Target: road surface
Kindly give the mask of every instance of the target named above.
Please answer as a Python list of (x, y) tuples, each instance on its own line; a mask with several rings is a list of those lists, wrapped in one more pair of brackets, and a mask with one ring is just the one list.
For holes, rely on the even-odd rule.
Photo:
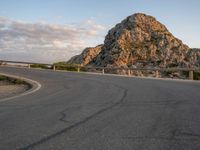
[(145, 79), (107, 76), (58, 72), (50, 71), (1, 67), (0, 72), (15, 75), (22, 76), (39, 82), (42, 86), (40, 90), (31, 94), (6, 101), (0, 103), (0, 150), (25, 150), (29, 149), (38, 150), (200, 150), (200, 82), (186, 82)]

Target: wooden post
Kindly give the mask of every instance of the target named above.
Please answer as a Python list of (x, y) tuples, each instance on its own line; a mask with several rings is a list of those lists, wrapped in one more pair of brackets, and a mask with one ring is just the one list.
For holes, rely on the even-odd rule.
[(57, 66), (53, 65), (53, 70), (56, 71), (56, 67)]
[(139, 71), (141, 77), (144, 77), (143, 72), (141, 71)]
[(193, 71), (189, 71), (189, 80), (193, 80), (194, 78), (194, 72)]
[(128, 69), (128, 76), (131, 76), (131, 71), (132, 70)]
[(80, 67), (78, 65), (77, 69), (77, 72), (80, 72)]
[(159, 78), (159, 72), (160, 71), (156, 70), (156, 78)]
[(29, 70), (31, 67), (31, 65), (29, 63), (28, 66)]
[(102, 74), (105, 74), (105, 71), (103, 67), (102, 72)]

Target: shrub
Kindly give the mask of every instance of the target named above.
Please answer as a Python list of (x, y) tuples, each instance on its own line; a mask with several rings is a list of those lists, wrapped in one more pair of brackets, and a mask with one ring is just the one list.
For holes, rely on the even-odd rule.
[(14, 84), (26, 84), (26, 82), (22, 80), (16, 79), (15, 79), (11, 82)]
[(30, 65), (31, 68), (35, 68), (48, 69), (53, 69), (53, 67), (48, 65), (40, 64), (34, 64)]
[(194, 72), (194, 80), (200, 80), (200, 72)]
[(28, 84), (24, 81), (19, 79), (16, 79), (8, 77), (1, 75), (0, 76), (0, 81), (7, 81), (13, 84)]
[(77, 66), (73, 65), (69, 65), (65, 64), (66, 65), (56, 65), (56, 69), (59, 70), (73, 71), (77, 71)]
[(7, 79), (7, 77), (0, 75), (0, 81), (3, 81)]

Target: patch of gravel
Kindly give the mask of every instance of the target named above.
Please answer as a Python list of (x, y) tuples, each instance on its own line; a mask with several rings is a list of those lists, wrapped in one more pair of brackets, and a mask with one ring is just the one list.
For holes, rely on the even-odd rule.
[(0, 99), (7, 98), (7, 97), (11, 97), (24, 92), (28, 90), (29, 88), (29, 86), (25, 84), (13, 84), (7, 81), (0, 81)]

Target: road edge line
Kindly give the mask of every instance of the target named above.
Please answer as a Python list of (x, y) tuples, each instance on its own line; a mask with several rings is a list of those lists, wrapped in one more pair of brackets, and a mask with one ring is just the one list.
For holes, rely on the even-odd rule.
[(8, 101), (13, 99), (22, 97), (28, 95), (29, 95), (36, 92), (41, 89), (42, 85), (38, 82), (34, 80), (23, 77), (18, 76), (16, 75), (12, 75), (0, 72), (0, 75), (2, 75), (13, 78), (22, 80), (26, 82), (32, 86), (31, 89), (28, 90), (24, 92), (14, 96), (1, 99), (0, 98), (0, 103), (3, 102)]

